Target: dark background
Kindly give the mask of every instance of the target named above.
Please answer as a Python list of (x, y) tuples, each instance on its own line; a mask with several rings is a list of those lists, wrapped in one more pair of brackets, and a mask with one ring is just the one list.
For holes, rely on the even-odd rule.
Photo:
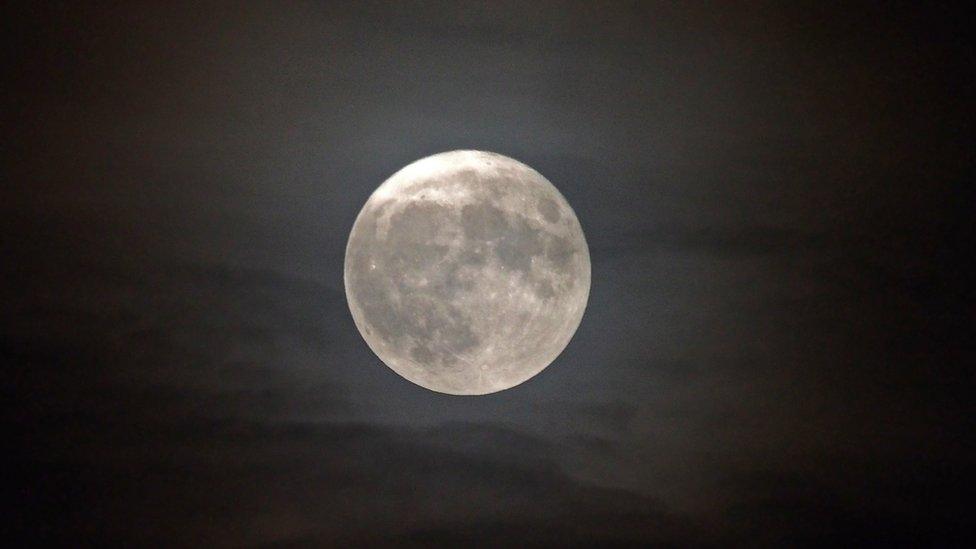
[[(29, 544), (192, 545), (576, 544), (775, 545), (963, 545), (973, 541), (973, 274), (963, 267), (973, 244), (973, 51), (966, 33), (971, 20), (945, 5), (823, 8), (816, 4), (520, 3), (41, 3), (15, 6), (4, 19), (3, 191), (0, 197), (0, 320), (2, 327), (5, 539)], [(342, 289), (345, 240), (361, 205), (386, 176), (419, 157), (460, 147), (490, 150), (517, 158), (549, 177), (575, 208), (592, 249), (593, 283), (587, 314), (567, 350), (541, 375), (511, 390), (485, 397), (450, 397), (405, 382), (370, 353), (351, 320)]]

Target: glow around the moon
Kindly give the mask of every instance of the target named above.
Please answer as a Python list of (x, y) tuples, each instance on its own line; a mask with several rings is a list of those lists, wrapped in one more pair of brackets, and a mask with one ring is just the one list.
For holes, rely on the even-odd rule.
[(566, 347), (582, 319), (590, 288), (590, 257), (583, 233), (574, 211), (554, 186), (538, 172), (508, 157), (481, 151), (452, 151), (417, 160), (392, 176), (373, 193), (359, 214), (350, 235), (346, 251), (344, 277), (347, 298), (355, 323), (369, 346), (385, 364), (405, 378), (428, 389), (449, 394), (484, 394), (503, 390), (522, 383), (548, 366)]

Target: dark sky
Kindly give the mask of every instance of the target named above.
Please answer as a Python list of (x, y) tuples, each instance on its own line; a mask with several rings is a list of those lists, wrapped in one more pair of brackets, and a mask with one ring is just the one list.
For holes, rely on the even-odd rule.
[[(974, 57), (966, 17), (945, 7), (848, 7), (832, 11), (818, 4), (518, 3), (34, 3), (4, 18), (3, 181), (0, 197), (0, 356), (4, 369), (1, 411), (9, 445), (3, 456), (6, 539), (46, 544), (355, 546), (392, 544), (772, 546), (961, 545), (972, 542), (974, 297), (972, 272), (963, 268), (974, 242)], [(346, 239), (361, 205), (384, 179), (413, 159), (463, 147), (490, 150), (522, 160), (549, 178), (574, 206), (591, 247), (593, 282), (587, 314), (568, 349), (543, 373), (514, 389), (483, 397), (455, 397), (429, 392), (398, 377), (371, 353), (354, 326), (343, 294), (342, 265)]]

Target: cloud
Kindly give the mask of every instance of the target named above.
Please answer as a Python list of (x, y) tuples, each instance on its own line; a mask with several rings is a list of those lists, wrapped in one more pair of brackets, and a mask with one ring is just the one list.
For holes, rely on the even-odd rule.
[(607, 238), (597, 246), (600, 251), (682, 252), (701, 253), (731, 256), (759, 256), (777, 254), (796, 254), (824, 248), (830, 242), (825, 236), (805, 233), (792, 228), (772, 226), (748, 226), (740, 226), (687, 228), (658, 226), (639, 232), (633, 232), (617, 235), (612, 242)]
[(154, 543), (234, 545), (297, 542), (377, 544), (394, 540), (409, 542), (465, 540), (483, 544), (525, 538), (528, 543), (673, 541), (686, 538), (689, 531), (683, 521), (653, 500), (625, 491), (597, 487), (572, 479), (557, 466), (554, 446), (549, 442), (499, 425), (447, 425), (426, 429), (378, 425), (178, 421), (169, 423), (120, 424), (113, 430), (98, 433), (70, 455), (54, 461), (55, 477), (37, 478), (49, 469), (27, 459), (18, 463), (27, 487), (40, 480), (31, 496), (38, 504), (66, 489), (65, 515), (52, 518), (46, 530), (70, 538), (80, 535), (107, 543), (139, 544)]
[[(15, 388), (4, 419), (25, 426), (14, 433), (17, 450), (5, 456), (11, 470), (18, 471), (21, 508), (17, 535), (53, 543), (82, 538), (113, 544), (200, 544), (322, 543), (379, 544), (393, 540), (512, 540), (525, 535), (539, 543), (562, 543), (569, 539), (629, 541), (678, 537), (680, 521), (645, 496), (583, 483), (562, 470), (562, 452), (580, 450), (584, 440), (530, 433), (515, 426), (485, 420), (437, 422), (429, 426), (356, 421), (354, 408), (336, 370), (321, 365), (343, 359), (349, 346), (360, 346), (352, 327), (340, 332), (339, 323), (348, 321), (342, 296), (318, 282), (275, 271), (219, 264), (165, 263), (150, 269), (96, 262), (77, 283), (57, 286), (43, 298), (21, 299), (2, 351)], [(600, 434), (624, 429), (634, 411), (621, 403), (551, 405), (549, 414), (578, 415), (582, 429), (594, 431), (601, 447), (611, 444)], [(601, 524), (614, 524), (613, 535), (601, 534)], [(530, 533), (531, 523), (550, 525)]]
[[(925, 483), (912, 476), (911, 469), (918, 475), (922, 464), (893, 456), (875, 463), (868, 469), (848, 459), (810, 453), (805, 466), (788, 470), (780, 468), (756, 468), (727, 475), (723, 484), (728, 491), (738, 495), (736, 502), (725, 511), (725, 538), (749, 545), (811, 547), (852, 543), (862, 546), (922, 545), (965, 546), (964, 521), (969, 498), (964, 489), (946, 483), (971, 481), (969, 473), (927, 474)], [(838, 474), (838, 460), (847, 470)]]

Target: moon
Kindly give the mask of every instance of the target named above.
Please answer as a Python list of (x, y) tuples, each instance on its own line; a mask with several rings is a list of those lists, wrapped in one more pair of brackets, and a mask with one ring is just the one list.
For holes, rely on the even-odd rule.
[(398, 171), (377, 188), (360, 211), (349, 236), (344, 263), (344, 282), (348, 304), (357, 328), (373, 352), (390, 368), (407, 380), (431, 390), (454, 395), (483, 395), (517, 386), (544, 370), (566, 347), (581, 322), (589, 295), (591, 272), (589, 251), (577, 216), (561, 194), (542, 174), (507, 156), (481, 151), (450, 151), (418, 160)]

